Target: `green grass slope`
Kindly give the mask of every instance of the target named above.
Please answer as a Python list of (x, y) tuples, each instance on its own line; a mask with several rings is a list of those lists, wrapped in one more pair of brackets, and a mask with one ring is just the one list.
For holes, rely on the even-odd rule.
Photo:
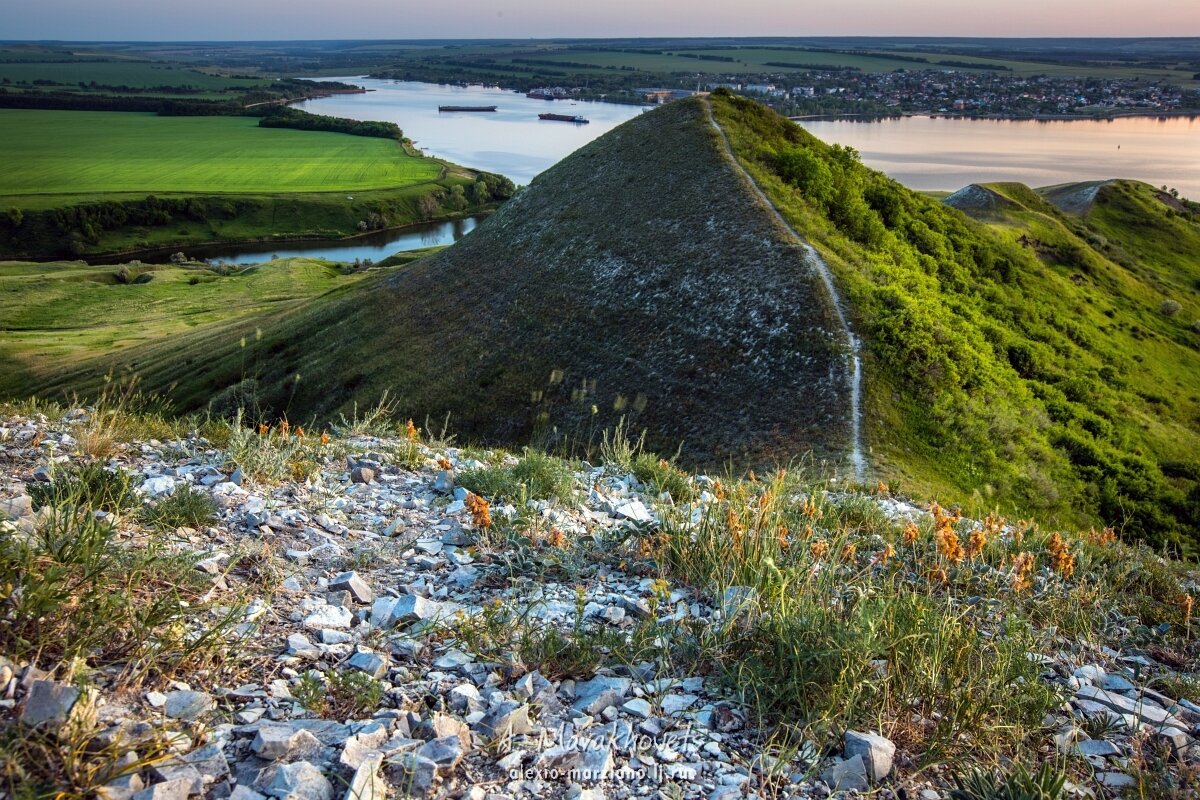
[(787, 217), (826, 256), (848, 296), (867, 349), (867, 432), (879, 474), (924, 493), (971, 498), (976, 506), (1028, 511), (1065, 524), (1109, 523), (1148, 540), (1194, 544), (1200, 534), (1200, 406), (1200, 305), (1197, 301), (1200, 225), (1156, 199), (1151, 187), (1120, 181), (1100, 191), (1085, 219), (1064, 214), (1035, 191), (1014, 184), (979, 187), (971, 204), (988, 223), (976, 222), (861, 165), (853, 151), (825, 144), (762, 107), (733, 97), (715, 96), (714, 107), (740, 158)]
[[(273, 314), (286, 313), (321, 295), (336, 291), (368, 277), (365, 273), (348, 274), (338, 265), (310, 259), (285, 259), (224, 274), (199, 266), (90, 267), (80, 262), (44, 263), (0, 262), (0, 395), (23, 394), (32, 386), (60, 385), (64, 390), (94, 388), (105, 379), (103, 372), (94, 372), (97, 359), (151, 346), (168, 348), (188, 332), (203, 330), (211, 335), (254, 336), (259, 321)], [(204, 377), (208, 367), (202, 353), (176, 352), (181, 364), (197, 372), (196, 379), (215, 392), (222, 388)], [(137, 357), (125, 362), (132, 371), (140, 368)], [(59, 381), (63, 374), (72, 376), (66, 384)]]
[[(131, 344), (33, 374), (39, 358), (26, 350), (23, 392), (98, 387), (105, 372), (138, 373), (150, 389), (168, 390), (184, 410), (241, 399), (265, 415), (327, 419), (391, 390), (405, 413), (415, 417), (452, 415), (452, 426), (468, 439), (521, 443), (536, 433), (566, 445), (592, 438), (624, 417), (651, 433), (651, 447), (668, 453), (682, 442), (685, 461), (760, 466), (812, 452), (823, 458), (846, 453), (849, 435), (846, 363), (831, 305), (803, 252), (754, 197), (706, 119), (701, 100), (671, 104), (633, 120), (549, 170), (463, 241), (428, 258), (282, 304)], [(1052, 201), (1062, 197), (1009, 183), (975, 187), (977, 220), (861, 166), (854, 151), (826, 145), (760, 105), (718, 93), (708, 101), (737, 158), (791, 224), (806, 236), (831, 265), (864, 345), (866, 430), (873, 473), (909, 492), (1064, 525), (1112, 524), (1131, 537), (1195, 549), (1200, 537), (1200, 276), (1200, 228), (1187, 208), (1138, 183), (1110, 181), (1078, 213), (1064, 213)]]
[[(241, 332), (207, 330), (131, 350), (88, 366), (93, 375), (112, 368), (137, 370), (154, 386), (175, 385), (174, 396), (185, 406), (203, 406), (213, 386), (251, 379), (262, 404), (276, 414), (329, 416), (390, 389), (412, 416), (451, 414), (455, 428), (468, 437), (501, 442), (526, 439), (536, 431), (563, 440), (585, 439), (624, 418), (650, 431), (656, 447), (669, 453), (682, 444), (686, 459), (708, 463), (785, 461), (808, 451), (824, 456), (845, 454), (849, 426), (845, 395), (848, 377), (826, 295), (803, 253), (757, 204), (732, 168), (697, 101), (656, 109), (592, 143), (546, 173), (455, 246), (332, 301), (254, 322), (263, 335), (240, 348)], [(191, 359), (207, 364), (200, 374)]]

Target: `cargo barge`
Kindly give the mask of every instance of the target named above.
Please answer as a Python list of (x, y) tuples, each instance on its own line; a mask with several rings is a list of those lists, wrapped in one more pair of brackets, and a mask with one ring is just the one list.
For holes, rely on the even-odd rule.
[(458, 106), (448, 105), (438, 107), (439, 112), (497, 112), (497, 106)]
[(576, 115), (569, 115), (549, 113), (540, 113), (538, 119), (546, 120), (568, 122), (579, 124), (586, 124), (591, 121), (582, 116)]

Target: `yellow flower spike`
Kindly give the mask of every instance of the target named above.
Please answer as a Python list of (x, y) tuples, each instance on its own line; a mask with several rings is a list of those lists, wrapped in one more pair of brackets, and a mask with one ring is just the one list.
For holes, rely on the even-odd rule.
[(918, 526), (915, 522), (909, 521), (903, 530), (902, 535), (904, 543), (908, 545), (912, 545), (916, 543), (920, 535), (920, 530)]
[(409, 442), (416, 443), (419, 437), (419, 431), (416, 427), (412, 419), (408, 419), (406, 422), (406, 426), (405, 435)]
[(986, 535), (982, 529), (977, 529), (971, 532), (968, 542), (967, 551), (967, 557), (973, 559), (981, 555), (986, 544), (987, 539)]

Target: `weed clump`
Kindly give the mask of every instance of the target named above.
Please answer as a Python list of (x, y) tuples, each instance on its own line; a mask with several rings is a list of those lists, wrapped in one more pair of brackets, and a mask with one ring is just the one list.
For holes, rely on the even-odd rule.
[(341, 720), (361, 718), (375, 711), (383, 698), (383, 686), (379, 681), (362, 672), (330, 669), (323, 673), (310, 671), (301, 676), (299, 683), (292, 691), (297, 700), (311, 712), (325, 718)]
[(218, 516), (218, 508), (216, 502), (207, 494), (184, 484), (167, 497), (145, 507), (140, 514), (141, 521), (157, 530), (167, 532), (183, 527), (200, 528), (214, 523)]
[(53, 471), (50, 481), (31, 484), (29, 490), (34, 510), (49, 506), (55, 508), (74, 504), (90, 510), (117, 513), (133, 507), (138, 503), (133, 483), (133, 476), (120, 469), (110, 470), (98, 463)]
[(469, 491), (496, 502), (523, 502), (529, 499), (554, 499), (560, 501), (569, 500), (574, 491), (574, 475), (568, 466), (561, 460), (528, 448), (517, 464), (510, 466), (485, 467), (464, 471), (458, 478), (458, 484)]
[(211, 586), (193, 567), (192, 557), (170, 551), (156, 537), (141, 547), (124, 543), (113, 525), (94, 516), (78, 496), (67, 496), (43, 515), (32, 535), (2, 537), (0, 545), (0, 651), (13, 658), (35, 657), (60, 661), (82, 658), (94, 665), (122, 663), (133, 673), (151, 669), (164, 673), (183, 664), (216, 656), (225, 643), (224, 635), (240, 613), (230, 608), (210, 619), (210, 606), (202, 599)]

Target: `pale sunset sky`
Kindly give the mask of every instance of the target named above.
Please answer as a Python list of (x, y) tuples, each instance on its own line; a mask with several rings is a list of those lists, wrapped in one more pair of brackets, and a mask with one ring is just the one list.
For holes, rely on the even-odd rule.
[(1200, 0), (849, 0), (590, 0), (451, 0), (440, 2), (404, 0), (41, 0), (26, 2), (7, 0), (0, 29), (0, 39), (129, 40), (165, 40), (495, 38), (555, 37), (908, 35), (919, 36), (1200, 36)]

